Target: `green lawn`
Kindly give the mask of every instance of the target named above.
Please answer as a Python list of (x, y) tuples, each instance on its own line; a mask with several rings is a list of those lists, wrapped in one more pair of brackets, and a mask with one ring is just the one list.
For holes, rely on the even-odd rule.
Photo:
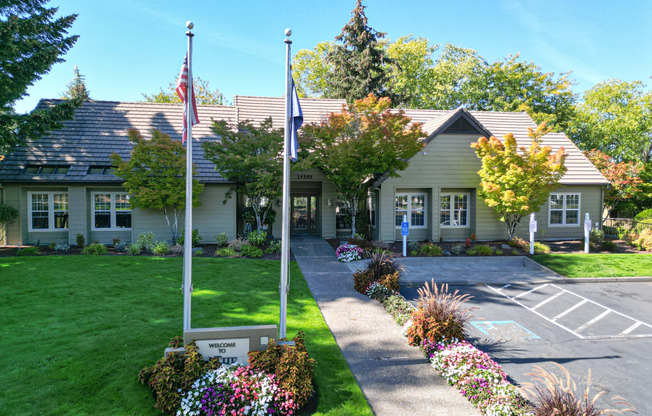
[(652, 255), (647, 254), (542, 254), (531, 257), (536, 261), (569, 278), (598, 277), (621, 277), (644, 276), (652, 276)]
[[(182, 334), (183, 299), (181, 294), (182, 258), (107, 256), (53, 256), (0, 258), (0, 413), (15, 415), (158, 415), (150, 390), (137, 382), (138, 371), (145, 365), (150, 365), (160, 358), (170, 338)], [(193, 262), (193, 282), (192, 327), (203, 327), (278, 324), (279, 304), (278, 289), (280, 262), (259, 260), (195, 258)], [(308, 351), (317, 361), (316, 380), (319, 390), (318, 415), (372, 415), (371, 411), (318, 308), (297, 265), (293, 262), (291, 290), (288, 300), (288, 335), (293, 336), (299, 329), (305, 332)]]

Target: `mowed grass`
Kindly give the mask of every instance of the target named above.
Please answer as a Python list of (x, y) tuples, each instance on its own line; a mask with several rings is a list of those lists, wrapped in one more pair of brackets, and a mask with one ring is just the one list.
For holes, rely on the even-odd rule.
[[(156, 363), (172, 336), (182, 335), (183, 298), (180, 289), (182, 277), (182, 258), (109, 256), (0, 257), (0, 414), (21, 415), (159, 415), (153, 396), (147, 387), (138, 383), (137, 376), (142, 367)], [(279, 324), (279, 262), (262, 260), (195, 258), (193, 262), (193, 280), (192, 327), (204, 327)], [(372, 415), (371, 411), (318, 308), (297, 265), (292, 263), (291, 291), (288, 298), (288, 336), (293, 336), (300, 330), (305, 332), (308, 351), (317, 362), (316, 378), (319, 394), (317, 415)]]
[(541, 264), (550, 268), (560, 274), (570, 278), (599, 277), (619, 277), (652, 276), (652, 255), (648, 254), (544, 254), (540, 255), (534, 255), (532, 258)]

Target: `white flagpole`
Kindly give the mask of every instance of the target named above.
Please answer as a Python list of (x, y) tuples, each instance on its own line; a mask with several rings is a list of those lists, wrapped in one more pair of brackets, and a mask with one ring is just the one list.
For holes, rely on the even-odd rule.
[(286, 59), (285, 86), (285, 122), (283, 164), (283, 181), (282, 204), (282, 235), (281, 266), (280, 299), (280, 310), (279, 339), (286, 338), (287, 302), (287, 286), (289, 262), (289, 231), (290, 227), (289, 223), (290, 217), (289, 213), (290, 195), (290, 166), (288, 154), (290, 149), (291, 127), (290, 119), (291, 115), (291, 86), (290, 79), (291, 75), (290, 68), (291, 44), (292, 42), (289, 38), (292, 33), (290, 29), (285, 29)]
[(186, 94), (186, 129), (187, 133), (186, 146), (186, 190), (184, 244), (184, 306), (183, 325), (184, 331), (191, 329), (191, 307), (192, 285), (192, 178), (192, 132), (193, 110), (192, 59), (192, 40), (194, 35), (191, 31), (195, 25), (190, 21), (185, 24), (189, 30), (185, 33), (188, 37), (188, 76)]

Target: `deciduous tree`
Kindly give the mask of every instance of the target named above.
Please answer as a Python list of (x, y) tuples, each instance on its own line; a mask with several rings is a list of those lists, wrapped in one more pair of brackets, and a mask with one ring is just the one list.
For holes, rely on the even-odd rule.
[(610, 183), (604, 193), (604, 200), (605, 208), (608, 214), (619, 203), (625, 200), (633, 198), (641, 190), (640, 186), (643, 182), (639, 176), (643, 170), (643, 165), (639, 162), (618, 162), (605, 153), (596, 149), (584, 153), (600, 171)]
[(356, 234), (356, 218), (359, 201), (364, 200), (372, 180), (379, 175), (399, 176), (397, 172), (408, 167), (408, 160), (424, 147), (420, 139), (426, 136), (419, 123), (410, 124), (411, 120), (401, 111), (390, 111), (391, 102), (389, 98), (377, 98), (371, 94), (365, 99), (346, 105), (340, 113), (332, 113), (327, 120), (318, 125), (309, 125), (304, 127), (305, 135), (310, 138), (315, 162), (345, 201), (352, 220), (352, 235)]
[(532, 143), (528, 148), (518, 147), (513, 134), (509, 133), (504, 136), (504, 143), (492, 136), (488, 139), (483, 137), (471, 145), (482, 162), (482, 167), (478, 173), (481, 179), (478, 194), (488, 206), (494, 208), (507, 227), (509, 240), (513, 239), (516, 228), (522, 217), (537, 211), (546, 201), (550, 192), (558, 187), (559, 181), (567, 170), (564, 164), (566, 155), (563, 146), (554, 155), (550, 146), (541, 146), (542, 137), (549, 132), (544, 123), (535, 130), (530, 128), (529, 133)]
[[(123, 185), (130, 195), (130, 202), (133, 207), (156, 209), (161, 209), (169, 228), (172, 242), (176, 242), (178, 235), (178, 216), (185, 207), (186, 183), (185, 173), (186, 159), (186, 152), (180, 140), (172, 140), (168, 135), (157, 130), (153, 131), (151, 139), (144, 139), (137, 130), (130, 130), (129, 139), (134, 145), (129, 159), (125, 160), (114, 152), (111, 157), (112, 162), (116, 167), (114, 174), (125, 181)], [(192, 196), (193, 206), (200, 206), (199, 197), (205, 186), (193, 178)]]
[[(193, 76), (193, 84), (195, 95), (195, 100), (198, 105), (225, 105), (226, 101), (224, 95), (217, 89), (212, 90), (209, 84), (209, 82), (199, 77)], [(147, 102), (162, 103), (180, 103), (181, 101), (176, 91), (176, 81), (169, 83), (167, 90), (160, 89), (158, 93), (149, 95), (144, 93), (142, 94)]]
[(68, 31), (78, 15), (72, 15), (56, 18), (57, 8), (45, 8), (46, 0), (7, 0), (0, 3), (0, 152), (5, 151), (28, 138), (35, 139), (48, 131), (61, 127), (60, 122), (73, 116), (75, 110), (81, 103), (77, 100), (71, 100), (52, 107), (42, 107), (29, 114), (14, 114), (13, 104), (26, 95), (26, 90), (48, 72), (53, 64), (64, 61), (61, 57), (73, 46), (79, 36), (68, 36)]

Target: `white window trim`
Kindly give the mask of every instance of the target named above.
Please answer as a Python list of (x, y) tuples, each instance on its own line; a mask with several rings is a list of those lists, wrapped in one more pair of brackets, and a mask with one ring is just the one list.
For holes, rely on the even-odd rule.
[[(95, 192), (91, 192), (91, 199), (90, 203), (91, 207), (91, 231), (130, 231), (133, 227), (125, 228), (119, 228), (115, 227), (116, 221), (116, 195), (128, 195), (128, 192), (106, 192), (99, 191)], [(95, 195), (104, 195), (106, 194), (110, 195), (110, 220), (111, 228), (95, 228), (95, 216), (96, 212), (95, 207)], [(133, 207), (129, 211), (132, 215), (132, 225), (133, 223)]]
[[(470, 228), (470, 220), (471, 200), (470, 193), (466, 192), (444, 192), (440, 193), (439, 202), (439, 210), (437, 213), (439, 220), (440, 228), (455, 229), (459, 229)], [(450, 196), (451, 200), (450, 203), (449, 216), (452, 220), (454, 217), (454, 195), (465, 195), (467, 199), (466, 220), (466, 225), (441, 225), (441, 198), (444, 196)]]
[[(427, 218), (428, 200), (427, 196), (428, 196), (427, 192), (411, 192), (407, 193), (403, 192), (396, 192), (394, 200), (394, 222), (396, 217), (396, 197), (403, 196), (407, 196), (407, 209), (406, 213), (409, 224), (410, 229), (424, 229), (428, 227)], [(424, 225), (420, 225), (418, 226), (412, 225), (411, 220), (412, 207), (411, 198), (413, 196), (423, 196), (424, 202), (424, 206), (423, 210), (424, 214)], [(400, 225), (394, 227), (397, 229), (401, 229)]]
[[(580, 217), (581, 213), (581, 193), (577, 192), (570, 192), (566, 193), (551, 193), (548, 198), (548, 227), (580, 227), (582, 222)], [(577, 210), (578, 214), (578, 224), (566, 224), (566, 195), (578, 195), (578, 206)], [(551, 197), (554, 195), (559, 196), (563, 196), (563, 209), (555, 209), (555, 211), (562, 211), (562, 224), (552, 224), (551, 221)], [(572, 209), (573, 211), (576, 209)]]
[[(28, 194), (28, 232), (59, 232), (68, 231), (70, 228), (54, 228), (55, 221), (54, 220), (54, 200), (53, 195), (58, 194), (56, 195), (65, 194), (69, 197), (68, 191), (45, 191), (47, 192), (30, 191)], [(33, 223), (32, 220), (32, 195), (36, 195), (44, 194), (48, 195), (48, 229), (36, 229), (32, 228)], [(70, 201), (68, 198), (68, 222), (70, 221)]]

